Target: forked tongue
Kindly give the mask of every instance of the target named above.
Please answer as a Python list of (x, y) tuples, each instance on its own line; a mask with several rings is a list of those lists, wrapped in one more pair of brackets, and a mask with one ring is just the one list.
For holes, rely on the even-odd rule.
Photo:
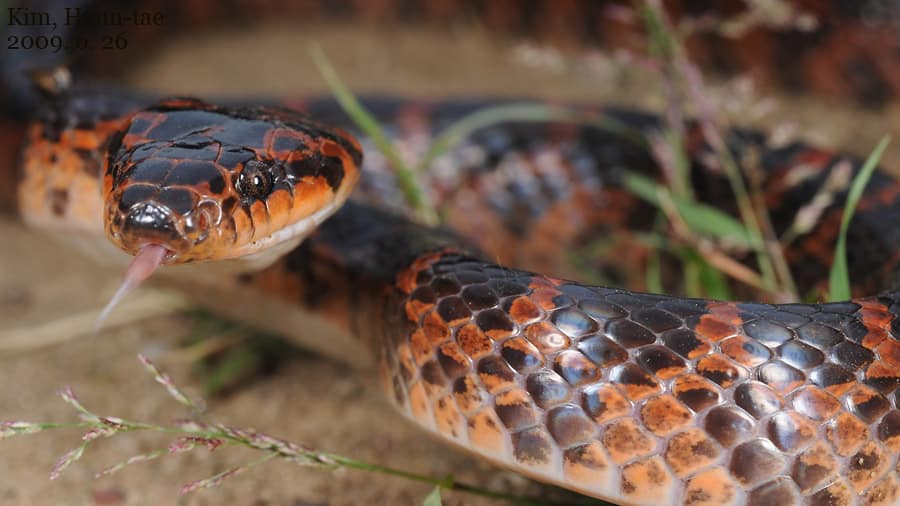
[(121, 284), (111, 299), (100, 313), (95, 322), (95, 330), (99, 330), (115, 307), (132, 291), (152, 275), (163, 262), (168, 251), (165, 247), (154, 244), (147, 244), (140, 249), (127, 269)]

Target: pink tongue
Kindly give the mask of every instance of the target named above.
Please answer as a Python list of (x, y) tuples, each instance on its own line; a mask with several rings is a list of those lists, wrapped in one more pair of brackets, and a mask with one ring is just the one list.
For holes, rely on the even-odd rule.
[(141, 248), (126, 271), (121, 285), (108, 303), (101, 312), (95, 323), (95, 329), (99, 330), (111, 312), (126, 295), (136, 288), (151, 275), (161, 265), (168, 251), (165, 247), (149, 243)]

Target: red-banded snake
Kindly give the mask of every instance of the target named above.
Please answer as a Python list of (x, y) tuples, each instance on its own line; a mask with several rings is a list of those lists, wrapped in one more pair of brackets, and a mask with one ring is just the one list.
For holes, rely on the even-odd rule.
[[(536, 479), (623, 504), (892, 504), (900, 499), (900, 415), (896, 393), (900, 378), (900, 295), (890, 293), (843, 303), (773, 305), (695, 300), (589, 286), (495, 264), (448, 230), (427, 228), (361, 202), (343, 204), (360, 175), (362, 147), (351, 135), (278, 107), (224, 107), (186, 98), (147, 104), (138, 99), (73, 91), (55, 105), (51, 116), (30, 126), (18, 186), (20, 213), (28, 224), (66, 234), (107, 234), (115, 245), (133, 254), (152, 244), (163, 248), (166, 264), (251, 256), (265, 269), (240, 276), (243, 286), (272, 291), (277, 298), (321, 312), (363, 340), (377, 354), (384, 390), (405, 416), (443, 440)], [(517, 258), (510, 238), (533, 239), (532, 228), (548, 214), (569, 211), (582, 228), (623, 226), (646, 221), (638, 204), (616, 185), (619, 169), (652, 170), (652, 159), (608, 133), (589, 126), (505, 124), (475, 135), (454, 162), (461, 173), (435, 185), (437, 195), (451, 195), (453, 184), (488, 198), (488, 204), (459, 203), (457, 214), (483, 209), (485, 216), (467, 216), (481, 248), (505, 242), (494, 254), (540, 265), (547, 251)], [(850, 234), (859, 252), (850, 263), (864, 289), (891, 288), (899, 184), (880, 173), (869, 186)], [(775, 219), (814, 193), (841, 158), (801, 145), (773, 148), (753, 132), (735, 132), (735, 138), (759, 150)], [(807, 287), (821, 279), (840, 204), (789, 254)], [(604, 113), (640, 129), (655, 124), (651, 116), (611, 110)], [(807, 178), (788, 184), (798, 166), (806, 167)], [(449, 105), (433, 107), (434, 116), (451, 116)], [(558, 234), (574, 240), (567, 226), (556, 224)], [(711, 180), (705, 192), (715, 194), (718, 186)], [(328, 116), (307, 104), (314, 117)], [(297, 238), (313, 233), (296, 249)], [(384, 108), (403, 110), (391, 101)]]

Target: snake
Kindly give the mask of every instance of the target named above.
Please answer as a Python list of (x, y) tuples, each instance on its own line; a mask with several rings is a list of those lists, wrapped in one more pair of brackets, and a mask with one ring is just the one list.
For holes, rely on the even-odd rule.
[[(889, 291), (844, 302), (774, 304), (693, 299), (585, 284), (517, 268), (489, 258), (512, 258), (536, 265), (546, 263), (547, 250), (529, 258), (525, 246), (485, 253), (494, 241), (532, 240), (539, 221), (562, 212), (594, 233), (646, 223), (647, 209), (621, 188), (621, 170), (659, 172), (650, 154), (597, 125), (507, 122), (477, 132), (443, 160), (455, 169), (433, 183), (435, 194), (462, 201), (456, 212), (478, 226), (467, 238), (450, 228), (421, 225), (369, 197), (348, 198), (358, 182), (363, 194), (377, 193), (385, 181), (362, 170), (366, 140), (330, 123), (352, 128), (328, 101), (273, 105), (217, 105), (191, 98), (155, 100), (107, 90), (63, 88), (27, 129), (15, 178), (19, 213), (27, 225), (55, 234), (84, 238), (158, 264), (251, 265), (235, 277), (240, 288), (321, 313), (364, 343), (377, 359), (379, 380), (390, 402), (410, 421), (450, 445), (537, 480), (623, 505), (836, 504), (894, 504), (900, 500), (900, 411), (896, 394), (900, 378), (900, 292), (891, 291), (896, 253), (900, 184), (882, 171), (873, 175), (849, 231), (851, 272), (858, 277), (857, 291), (881, 288)], [(806, 201), (842, 166), (858, 171), (860, 162), (801, 143), (775, 145), (757, 132), (737, 130), (728, 134), (738, 150), (755, 151), (765, 177), (765, 194), (779, 228), (785, 212)], [(842, 190), (815, 228), (787, 252), (804, 287), (822, 280), (846, 191)], [(429, 130), (415, 119), (430, 118), (438, 125), (483, 106), (462, 102), (411, 107), (396, 99), (369, 103), (377, 114)], [(594, 112), (646, 132), (661, 125), (654, 115), (608, 107)], [(717, 175), (694, 178), (701, 195), (723, 195)], [(705, 147), (695, 131), (688, 136), (692, 159), (701, 159)], [(557, 242), (574, 241), (562, 223), (552, 223)], [(472, 204), (460, 188), (476, 191), (490, 204)], [(383, 164), (368, 151), (373, 173)], [(627, 264), (624, 248), (615, 261)]]
[[(650, 153), (595, 125), (507, 122), (477, 131), (433, 166), (429, 189), (453, 227), (427, 227), (397, 212), (396, 181), (377, 154), (330, 99), (276, 105), (216, 104), (192, 98), (156, 99), (100, 88), (55, 89), (25, 132), (9, 198), (26, 225), (85, 243), (105, 258), (123, 252), (153, 264), (237, 265), (229, 274), (249, 300), (262, 293), (290, 308), (311, 310), (357, 338), (374, 355), (386, 397), (410, 421), (449, 445), (534, 479), (622, 505), (895, 504), (900, 500), (900, 295), (897, 289), (899, 183), (881, 171), (872, 176), (848, 233), (850, 269), (859, 297), (846, 302), (775, 304), (694, 299), (579, 283), (563, 260), (571, 247), (597, 236), (611, 240), (617, 258), (598, 269), (618, 284), (633, 285), (646, 253), (628, 240), (629, 231), (653, 226), (653, 210), (621, 187), (624, 169), (658, 175), (660, 170)], [(796, 142), (780, 146), (758, 131), (730, 131), (731, 148), (758, 160), (774, 227), (783, 232), (798, 208), (812, 200), (841, 169), (860, 170), (856, 159)], [(801, 289), (813, 290), (825, 283), (846, 194), (845, 188), (822, 210), (819, 223), (785, 250)], [(427, 104), (381, 98), (366, 102), (400, 140), (415, 139), (486, 105), (475, 100)], [(708, 149), (696, 125), (687, 136), (696, 193), (730, 207), (724, 179), (700, 168)], [(661, 127), (659, 117), (626, 109), (597, 108), (592, 112), (646, 133)], [(253, 299), (232, 312), (253, 311)]]

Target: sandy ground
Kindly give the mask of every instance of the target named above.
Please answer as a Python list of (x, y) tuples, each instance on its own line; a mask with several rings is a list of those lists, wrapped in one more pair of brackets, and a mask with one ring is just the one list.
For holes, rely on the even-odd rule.
[[(489, 43), (480, 32), (437, 33), (338, 26), (297, 31), (273, 26), (266, 32), (225, 30), (179, 37), (144, 61), (125, 79), (129, 85), (160, 92), (207, 94), (308, 94), (325, 88), (305, 51), (313, 41), (322, 45), (343, 77), (359, 92), (387, 92), (432, 97), (459, 95), (537, 96), (559, 100), (609, 101), (655, 106), (654, 83), (596, 59), (594, 66), (570, 65), (557, 69), (522, 64), (510, 47)], [(0, 441), (0, 504), (108, 505), (205, 504), (267, 505), (419, 504), (431, 487), (400, 479), (347, 470), (319, 471), (276, 461), (230, 480), (219, 488), (178, 497), (179, 486), (257, 457), (253, 453), (228, 449), (207, 456), (205, 450), (134, 465), (113, 476), (93, 480), (92, 473), (126, 457), (165, 446), (170, 439), (134, 434), (100, 442), (56, 481), (47, 480), (55, 459), (78, 444), (79, 432), (67, 430)], [(307, 354), (290, 360), (276, 372), (209, 404), (209, 418), (233, 425), (251, 427), (326, 451), (435, 476), (452, 474), (462, 481), (535, 495), (547, 490), (516, 475), (492, 467), (433, 442), (389, 409), (369, 374), (358, 374), (339, 364)], [(54, 392), (69, 384), (95, 412), (139, 420), (163, 422), (186, 415), (141, 369), (135, 357), (140, 351), (155, 356), (188, 392), (199, 393), (199, 381), (186, 366), (165, 362), (192, 327), (187, 315), (156, 317), (89, 336), (62, 333), (64, 343), (35, 350), (3, 351), (0, 355), (0, 420), (73, 421), (73, 412)], [(119, 275), (61, 249), (9, 219), (0, 219), (0, 237), (10, 238), (0, 252), (0, 332), (8, 338), (10, 329), (26, 330), (101, 306), (114, 289)], [(795, 97), (781, 100), (776, 116), (762, 121), (780, 124), (788, 118), (812, 140), (866, 154), (885, 131), (900, 132), (899, 109), (853, 112), (829, 102)], [(447, 493), (444, 504), (495, 504), (471, 496)], [(900, 142), (896, 142), (884, 161), (900, 167)]]

